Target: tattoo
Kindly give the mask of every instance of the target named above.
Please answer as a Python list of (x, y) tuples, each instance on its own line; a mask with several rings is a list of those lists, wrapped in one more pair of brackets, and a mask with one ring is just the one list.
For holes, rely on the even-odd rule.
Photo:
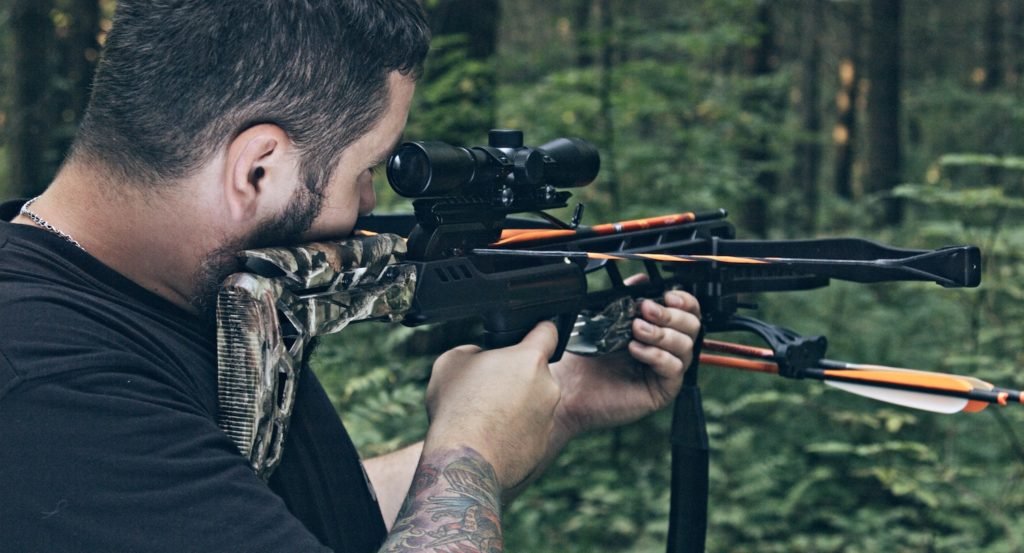
[(420, 551), (435, 553), (502, 553), (503, 547), (500, 519), (500, 490), (494, 470), (477, 452), (469, 448), (430, 455), (421, 459), (408, 494), (392, 531), (380, 551), (386, 553), (402, 553)]

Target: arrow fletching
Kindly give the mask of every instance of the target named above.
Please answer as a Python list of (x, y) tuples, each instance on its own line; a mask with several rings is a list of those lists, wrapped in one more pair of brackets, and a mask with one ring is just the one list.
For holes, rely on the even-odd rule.
[(962, 398), (937, 395), (936, 394), (894, 389), (840, 381), (825, 380), (826, 385), (860, 396), (888, 403), (921, 410), (945, 414), (950, 414), (964, 411), (970, 401)]
[[(864, 397), (906, 407), (938, 413), (975, 412), (983, 410), (990, 404), (1006, 405), (1011, 402), (1024, 404), (1024, 392), (996, 387), (978, 378), (879, 365), (856, 364), (826, 359), (821, 359), (818, 366), (802, 370), (797, 377), (819, 380), (832, 387)], [(715, 340), (704, 340), (705, 351), (717, 351), (732, 354), (728, 356), (702, 352), (700, 359), (701, 363), (756, 372), (779, 373), (778, 365), (773, 359), (774, 354), (770, 349)], [(755, 358), (733, 357), (738, 355)]]

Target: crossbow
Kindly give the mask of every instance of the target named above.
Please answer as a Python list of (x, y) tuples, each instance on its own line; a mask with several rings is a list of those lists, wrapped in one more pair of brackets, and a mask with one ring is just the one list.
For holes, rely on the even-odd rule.
[[(592, 226), (581, 226), (582, 205), (567, 224), (547, 212), (568, 206), (569, 189), (592, 183), (601, 167), (597, 148), (582, 139), (561, 138), (535, 148), (524, 145), (521, 131), (491, 130), (488, 145), (465, 148), (438, 142), (407, 142), (397, 149), (387, 163), (388, 180), (398, 194), (413, 198), (414, 215), (361, 217), (353, 237), (298, 246), (250, 250), (240, 253), (241, 271), (223, 281), (217, 301), (221, 425), (260, 476), (267, 479), (280, 460), (299, 371), (312, 340), (361, 320), (400, 321), (408, 327), (470, 318), (482, 323), (485, 348), (516, 344), (539, 320), (554, 320), (560, 332), (554, 362), (565, 352), (598, 356), (625, 347), (640, 299), (661, 297), (669, 288), (687, 290), (701, 303), (703, 334), (740, 331), (759, 337), (765, 347), (703, 339), (695, 352), (698, 363), (774, 373), (788, 378), (821, 380), (844, 390), (903, 405), (940, 412), (976, 411), (990, 404), (1024, 403), (1024, 394), (973, 378), (893, 367), (855, 364), (826, 359), (827, 338), (808, 336), (741, 314), (743, 294), (820, 288), (834, 279), (856, 282), (931, 281), (950, 288), (979, 286), (982, 256), (975, 246), (955, 246), (929, 250), (895, 248), (856, 238), (793, 240), (739, 240), (724, 210), (685, 213)], [(668, 551), (703, 551), (706, 520), (708, 445), (695, 362), (688, 370), (672, 419), (673, 487)], [(641, 267), (647, 278), (626, 280), (622, 273), (626, 261)]]

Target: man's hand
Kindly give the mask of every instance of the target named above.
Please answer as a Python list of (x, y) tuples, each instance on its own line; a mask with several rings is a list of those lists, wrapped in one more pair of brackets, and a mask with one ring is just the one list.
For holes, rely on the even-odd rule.
[(427, 391), (427, 407), (431, 422), (412, 483), (389, 536), (379, 551), (393, 553), (411, 551), (447, 551), (452, 544), (472, 544), (472, 551), (501, 551), (503, 547), (501, 520), (501, 497), (505, 491), (527, 480), (546, 456), (553, 431), (555, 411), (561, 395), (547, 363), (557, 345), (557, 331), (552, 323), (538, 324), (518, 345), (485, 352), (474, 346), (461, 346), (447, 352), (436, 361)]
[(486, 351), (474, 346), (461, 346), (447, 352), (436, 361), (427, 391), (427, 406), (431, 421), (424, 452), (425, 457), (431, 449), (472, 448), (492, 465), (503, 489), (507, 489), (526, 479), (544, 457), (554, 426), (556, 407), (560, 398), (559, 387), (549, 369), (547, 361), (557, 345), (557, 331), (552, 323), (544, 322), (535, 327), (518, 345)]
[(634, 319), (632, 328), (634, 339), (625, 351), (599, 358), (566, 354), (562, 361), (550, 367), (563, 393), (557, 412), (556, 429), (551, 446), (555, 451), (575, 435), (588, 430), (624, 424), (638, 419), (669, 404), (675, 397), (680, 389), (685, 371), (692, 361), (694, 343), (701, 328), (699, 304), (692, 295), (679, 291), (668, 291), (664, 297), (664, 305), (646, 299), (641, 305), (641, 316)]

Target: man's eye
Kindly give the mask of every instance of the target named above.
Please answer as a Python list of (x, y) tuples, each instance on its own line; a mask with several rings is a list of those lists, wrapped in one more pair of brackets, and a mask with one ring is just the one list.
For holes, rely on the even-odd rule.
[(383, 164), (378, 164), (369, 168), (369, 171), (371, 175), (375, 177), (380, 174), (381, 171), (383, 167)]

